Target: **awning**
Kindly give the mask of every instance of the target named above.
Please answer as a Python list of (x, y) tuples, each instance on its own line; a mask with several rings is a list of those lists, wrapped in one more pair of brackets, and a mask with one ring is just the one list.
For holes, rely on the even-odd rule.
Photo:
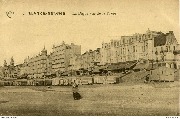
[(36, 81), (45, 81), (45, 79), (33, 79)]
[(124, 69), (126, 65), (125, 63), (121, 63), (119, 64), (118, 64), (117, 68), (120, 69)]
[(15, 78), (6, 78), (3, 80), (8, 81), (13, 81), (18, 79)]
[(107, 66), (100, 66), (99, 69), (104, 70), (105, 70), (109, 67)]
[(19, 79), (14, 81), (21, 82), (26, 82), (28, 80), (26, 79)]
[(134, 66), (138, 63), (136, 62), (131, 62), (127, 63), (125, 67), (126, 69), (130, 69), (134, 67), (136, 67)]
[(99, 67), (95, 67), (93, 70), (94, 73), (99, 73), (100, 72), (100, 68)]
[(125, 63), (114, 63), (116, 64), (112, 64), (108, 66), (108, 70), (117, 70), (124, 69), (126, 65)]
[(65, 72), (60, 75), (62, 76), (68, 76), (69, 73), (67, 72)]
[(139, 63), (141, 64), (137, 64), (133, 69), (136, 69), (134, 70), (139, 69), (146, 69), (150, 66), (149, 65), (148, 63)]

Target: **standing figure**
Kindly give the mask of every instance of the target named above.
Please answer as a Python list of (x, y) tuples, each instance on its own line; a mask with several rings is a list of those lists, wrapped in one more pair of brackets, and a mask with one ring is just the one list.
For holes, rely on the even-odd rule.
[(79, 91), (78, 86), (74, 81), (74, 84), (72, 85), (73, 87), (72, 86), (73, 96), (74, 100), (78, 100), (82, 98), (78, 91)]

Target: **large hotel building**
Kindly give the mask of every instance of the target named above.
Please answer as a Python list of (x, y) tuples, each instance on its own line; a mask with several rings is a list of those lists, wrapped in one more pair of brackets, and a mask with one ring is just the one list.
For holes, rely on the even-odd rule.
[(25, 74), (28, 75), (28, 78), (43, 78), (49, 76), (53, 74), (57, 76), (64, 72), (68, 71), (68, 68), (70, 64), (70, 59), (75, 55), (81, 55), (81, 46), (72, 44), (70, 45), (64, 43), (66, 42), (62, 42), (62, 44), (57, 46), (53, 45), (53, 51), (48, 55), (46, 50), (44, 46), (44, 48), (41, 52), (41, 53), (33, 57), (29, 58), (29, 57), (25, 59), (23, 64), (21, 68), (20, 74), (23, 75)]
[(172, 31), (168, 31), (170, 32), (165, 34), (161, 32), (151, 31), (150, 32), (149, 28), (145, 34), (134, 34), (131, 36), (123, 36), (119, 39), (113, 40), (112, 39), (110, 43), (102, 43), (101, 54), (101, 64), (104, 65), (108, 63), (112, 63), (123, 62), (138, 60), (142, 59), (146, 60), (161, 61), (172, 61), (174, 58), (173, 51), (175, 51), (177, 47), (177, 41)]
[(81, 47), (80, 45), (76, 45), (72, 43), (70, 44), (72, 45), (65, 44), (64, 40), (61, 45), (55, 46), (54, 44), (53, 49), (51, 56), (52, 60), (52, 69), (53, 73), (59, 74), (59, 73), (68, 71), (68, 68), (70, 64), (70, 59), (72, 59), (74, 55), (81, 55)]

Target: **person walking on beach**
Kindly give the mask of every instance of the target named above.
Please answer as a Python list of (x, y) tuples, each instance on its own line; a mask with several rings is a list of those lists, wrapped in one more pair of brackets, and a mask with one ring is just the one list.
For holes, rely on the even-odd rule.
[(74, 100), (80, 100), (82, 98), (80, 94), (79, 93), (78, 85), (75, 83), (75, 80), (72, 86), (72, 88), (73, 96)]

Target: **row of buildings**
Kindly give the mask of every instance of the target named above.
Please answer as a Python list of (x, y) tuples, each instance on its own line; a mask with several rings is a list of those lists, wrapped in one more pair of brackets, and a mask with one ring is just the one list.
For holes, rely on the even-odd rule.
[(178, 59), (179, 59), (179, 46), (177, 41), (172, 30), (167, 33), (158, 32), (154, 31), (150, 31), (149, 29), (143, 34), (136, 33), (131, 36), (122, 36), (118, 39), (113, 39), (108, 43), (102, 43), (102, 47), (95, 50), (91, 50), (84, 52), (86, 53), (81, 54), (81, 46), (73, 44), (67, 44), (63, 41), (62, 44), (57, 46), (53, 45), (52, 51), (49, 55), (44, 47), (40, 54), (39, 54), (34, 57), (27, 57), (22, 64), (14, 66), (14, 61), (12, 57), (9, 65), (8, 66), (5, 60), (4, 65), (1, 69), (0, 73), (1, 77), (10, 78), (20, 77), (37, 78), (42, 78), (52, 76), (60, 76), (63, 74), (70, 74), (72, 75), (74, 71), (92, 71), (96, 69), (96, 67), (100, 67), (107, 66), (113, 64), (120, 63), (122, 64), (127, 62), (145, 60), (151, 62), (151, 63), (156, 62), (163, 62), (167, 65), (172, 68), (178, 68), (180, 67)]

